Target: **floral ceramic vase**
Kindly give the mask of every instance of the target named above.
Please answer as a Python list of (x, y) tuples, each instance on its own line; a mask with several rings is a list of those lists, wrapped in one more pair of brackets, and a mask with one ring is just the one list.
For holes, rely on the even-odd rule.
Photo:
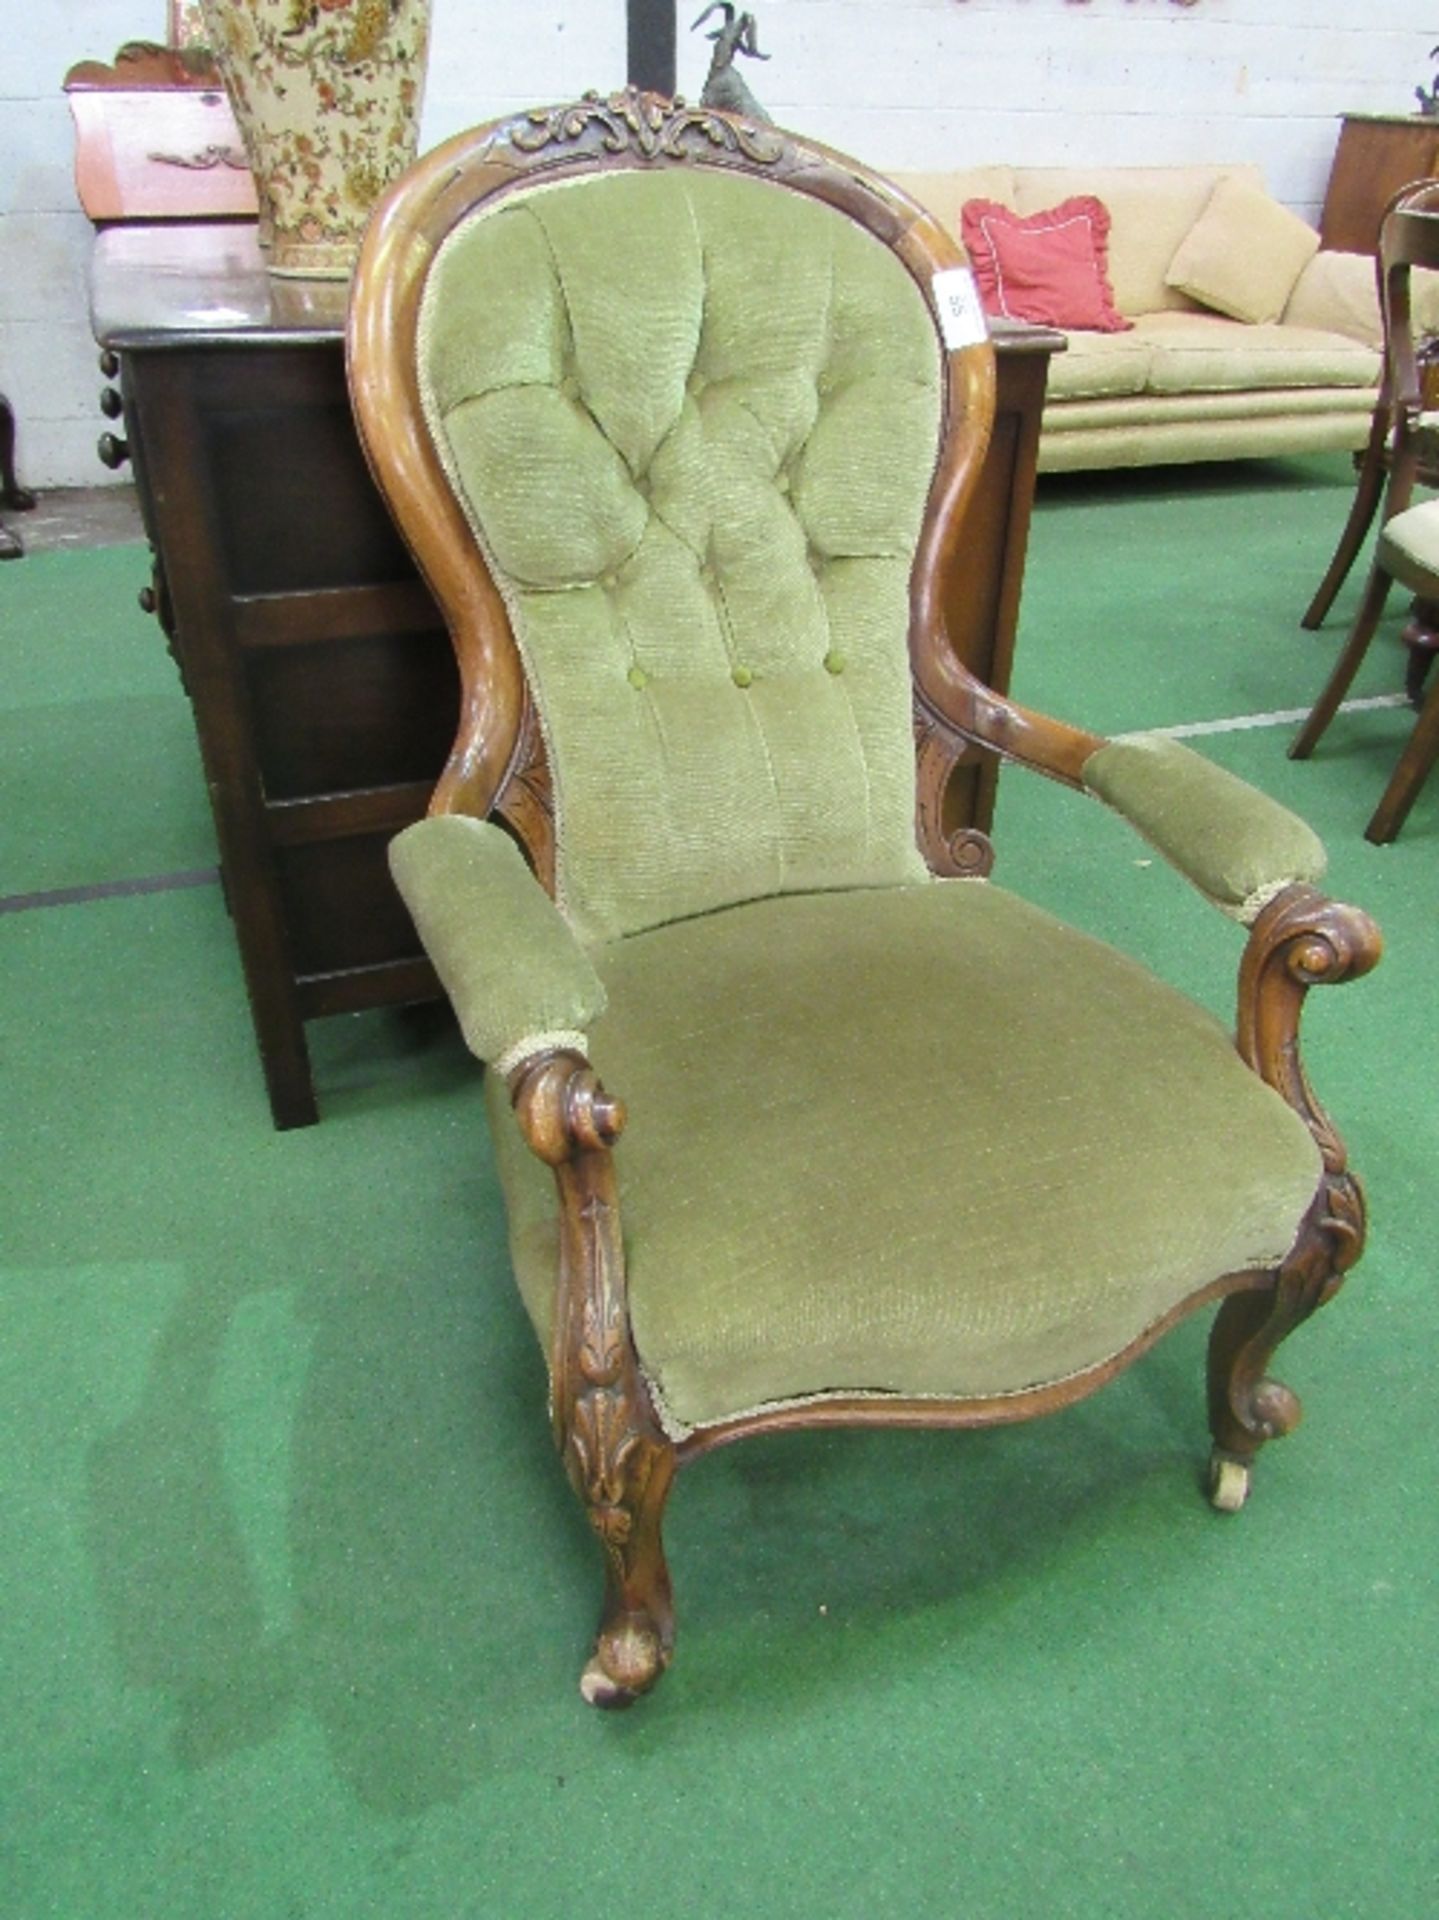
[(227, 85), (254, 173), (271, 273), (298, 277), (344, 278), (351, 272), (364, 227), (376, 199), (416, 156), (431, 0), (200, 0), (210, 44)]

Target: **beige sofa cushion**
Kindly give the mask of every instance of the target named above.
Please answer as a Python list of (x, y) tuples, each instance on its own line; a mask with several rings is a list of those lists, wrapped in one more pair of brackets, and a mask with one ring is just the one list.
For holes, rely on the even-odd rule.
[(1016, 171), (1006, 164), (957, 171), (935, 172), (890, 172), (885, 176), (903, 192), (935, 216), (957, 242), (960, 237), (960, 217), (963, 204), (969, 199), (988, 199), (1013, 209)]
[(1151, 348), (1148, 390), (1157, 393), (1191, 393), (1303, 387), (1352, 388), (1373, 387), (1379, 378), (1380, 356), (1374, 350), (1329, 332), (1278, 324), (1253, 325), (1210, 314), (1152, 313), (1139, 318), (1134, 336)]
[(1136, 330), (1124, 333), (1077, 332), (1066, 334), (1067, 349), (1051, 358), (1046, 393), (1048, 401), (1136, 395), (1144, 391), (1148, 380), (1151, 346)]
[(1319, 249), (1319, 235), (1299, 217), (1247, 180), (1231, 177), (1218, 181), (1201, 215), (1179, 245), (1166, 274), (1166, 285), (1235, 320), (1264, 325), (1279, 320), (1303, 269)]
[(1117, 309), (1129, 317), (1166, 310), (1191, 310), (1192, 302), (1164, 279), (1177, 249), (1202, 212), (1219, 180), (1230, 177), (1245, 180), (1262, 189), (1262, 174), (1251, 166), (1187, 166), (1183, 167), (1044, 168), (1015, 169), (1015, 208), (1021, 214), (1030, 214), (1076, 194), (1095, 194), (1110, 212), (1109, 271)]

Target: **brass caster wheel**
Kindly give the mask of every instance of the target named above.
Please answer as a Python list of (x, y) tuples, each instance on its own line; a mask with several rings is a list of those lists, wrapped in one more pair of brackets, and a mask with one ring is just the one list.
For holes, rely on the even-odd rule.
[(623, 1615), (614, 1626), (602, 1628), (594, 1650), (581, 1675), (580, 1692), (587, 1703), (602, 1709), (626, 1708), (653, 1686), (668, 1664), (669, 1651), (645, 1616)]
[(605, 1669), (596, 1655), (590, 1659), (582, 1673), (579, 1685), (582, 1696), (588, 1704), (603, 1709), (622, 1709), (631, 1705), (637, 1696), (632, 1690), (617, 1683)]
[(1217, 1512), (1237, 1513), (1244, 1505), (1249, 1494), (1251, 1471), (1249, 1463), (1216, 1448), (1210, 1458), (1208, 1494), (1210, 1502)]

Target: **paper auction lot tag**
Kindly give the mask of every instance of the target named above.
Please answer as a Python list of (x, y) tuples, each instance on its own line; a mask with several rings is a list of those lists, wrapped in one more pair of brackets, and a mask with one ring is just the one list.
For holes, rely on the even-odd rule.
[(988, 337), (988, 327), (973, 274), (968, 268), (954, 268), (934, 273), (932, 277), (934, 298), (940, 321), (942, 338), (947, 349), (957, 349), (981, 343)]

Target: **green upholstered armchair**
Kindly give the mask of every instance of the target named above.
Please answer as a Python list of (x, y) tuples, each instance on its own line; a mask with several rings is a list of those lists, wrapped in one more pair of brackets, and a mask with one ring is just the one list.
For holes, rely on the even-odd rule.
[[(428, 816), (394, 844), (393, 870), (487, 1077), (517, 1283), (549, 1362), (553, 1433), (603, 1549), (607, 1589), (584, 1695), (620, 1705), (649, 1687), (672, 1657), (673, 1614), (660, 1519), (676, 1466), (743, 1434), (814, 1425), (980, 1426), (1045, 1413), (1101, 1386), (1187, 1312), (1222, 1297), (1209, 1362), (1216, 1504), (1239, 1505), (1257, 1449), (1297, 1420), (1297, 1400), (1264, 1372), (1278, 1341), (1333, 1290), (1363, 1242), (1361, 1191), (1299, 1065), (1296, 1026), (1308, 986), (1366, 972), (1380, 948), (1369, 920), (1317, 893), (1323, 849), (1293, 816), (1177, 745), (1150, 737), (1107, 741), (1023, 710), (971, 677), (947, 642), (941, 610), (966, 553), (965, 508), (993, 415), (993, 362), (954, 241), (927, 215), (859, 166), (772, 131), (632, 93), (478, 130), (434, 152), (385, 201), (366, 239), (351, 313), (350, 383), (373, 468), (448, 617), (462, 667), (462, 728)], [(1236, 1039), (1139, 965), (989, 883), (984, 836), (952, 827), (935, 795), (978, 744), (1116, 808), (1246, 933)]]

